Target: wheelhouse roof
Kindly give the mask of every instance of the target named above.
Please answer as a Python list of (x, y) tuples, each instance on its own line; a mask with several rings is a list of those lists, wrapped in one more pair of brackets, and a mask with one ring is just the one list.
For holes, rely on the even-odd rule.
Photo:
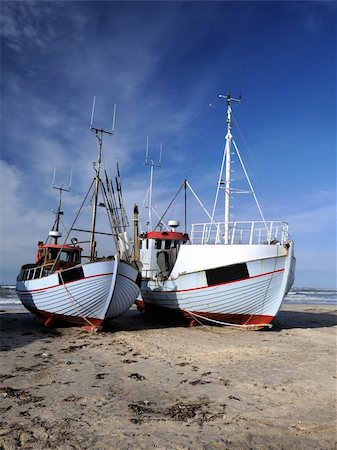
[(46, 248), (56, 249), (60, 249), (73, 252), (77, 252), (82, 250), (82, 248), (78, 246), (63, 245), (55, 244), (39, 244), (39, 248), (43, 248), (48, 249)]
[(169, 240), (173, 240), (188, 241), (189, 237), (187, 233), (176, 232), (170, 231), (152, 231), (144, 233), (140, 237), (140, 238), (145, 239), (154, 239)]

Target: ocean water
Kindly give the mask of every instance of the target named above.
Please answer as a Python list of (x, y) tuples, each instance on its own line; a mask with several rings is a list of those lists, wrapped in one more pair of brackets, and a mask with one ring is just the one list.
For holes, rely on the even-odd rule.
[[(283, 303), (294, 304), (303, 304), (326, 305), (337, 305), (337, 289), (309, 288), (292, 288), (286, 297)], [(3, 286), (0, 287), (0, 309), (25, 309), (16, 295), (15, 286)]]

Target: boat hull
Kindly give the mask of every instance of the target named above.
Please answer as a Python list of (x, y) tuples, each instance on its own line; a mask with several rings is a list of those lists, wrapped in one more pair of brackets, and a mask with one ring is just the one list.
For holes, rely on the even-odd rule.
[[(137, 306), (155, 312), (178, 313), (193, 321), (204, 320), (221, 324), (231, 324), (260, 327), (269, 324), (275, 317), (286, 294), (289, 290), (294, 280), (295, 260), (293, 254), (293, 243), (286, 248), (279, 246), (249, 246), (245, 249), (241, 246), (231, 246), (230, 251), (226, 252), (226, 247), (221, 246), (193, 246), (181, 248), (175, 267), (172, 271), (176, 276), (161, 282), (159, 279), (143, 279), (141, 292), (142, 298), (137, 300)], [(213, 253), (213, 259), (203, 258), (203, 252)], [(187, 268), (184, 272), (178, 272), (176, 266)], [(201, 258), (197, 257), (199, 251)], [(187, 270), (190, 268), (198, 270)]]
[(17, 294), (23, 305), (30, 311), (39, 316), (49, 319), (48, 323), (53, 320), (59, 320), (88, 326), (94, 328), (101, 327), (105, 321), (115, 318), (125, 313), (133, 304), (139, 293), (139, 287), (137, 283), (138, 270), (124, 261), (116, 259), (112, 260), (93, 262), (77, 266), (69, 270), (65, 270), (35, 279), (27, 280), (22, 280), (18, 277), (16, 285)]

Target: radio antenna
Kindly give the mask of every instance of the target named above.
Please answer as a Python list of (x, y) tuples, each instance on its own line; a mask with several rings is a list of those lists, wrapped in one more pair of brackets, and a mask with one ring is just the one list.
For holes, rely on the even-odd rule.
[(146, 146), (145, 160), (144, 164), (150, 166), (150, 184), (148, 192), (148, 207), (147, 205), (148, 211), (148, 230), (150, 231), (152, 228), (152, 211), (154, 211), (155, 212), (152, 205), (152, 195), (153, 177), (154, 167), (161, 167), (162, 159), (162, 155), (163, 143), (160, 144), (159, 162), (155, 162), (151, 159), (149, 159), (149, 137), (147, 137)]
[(62, 235), (62, 234), (59, 230), (60, 216), (63, 215), (63, 211), (61, 211), (62, 197), (62, 195), (63, 191), (70, 192), (71, 188), (72, 178), (72, 171), (71, 169), (69, 183), (67, 187), (65, 187), (63, 183), (62, 183), (58, 185), (55, 184), (56, 172), (56, 166), (54, 169), (52, 185), (53, 188), (59, 190), (59, 201), (57, 211), (55, 212), (56, 216), (54, 224), (51, 231), (49, 232), (49, 236), (53, 238), (54, 239), (54, 243), (57, 244), (58, 240)]
[(113, 105), (113, 109), (112, 126), (111, 131), (107, 131), (101, 128), (102, 129), (99, 129), (93, 126), (94, 116), (96, 101), (96, 96), (93, 97), (93, 102), (91, 115), (90, 128), (91, 130), (96, 132), (96, 136), (98, 132), (107, 134), (112, 135), (113, 135), (115, 131), (116, 113), (117, 106), (115, 102)]

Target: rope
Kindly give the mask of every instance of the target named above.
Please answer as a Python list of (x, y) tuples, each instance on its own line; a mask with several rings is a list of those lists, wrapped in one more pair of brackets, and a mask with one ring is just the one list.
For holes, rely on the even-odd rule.
[(70, 301), (73, 305), (77, 311), (78, 315), (94, 329), (97, 329), (97, 326), (96, 326), (88, 319), (83, 315), (81, 313), (77, 307), (77, 303), (73, 296), (72, 295), (69, 290), (66, 286), (62, 275), (62, 273), (60, 270), (59, 274), (60, 278), (65, 289), (68, 295)]
[[(204, 320), (221, 325), (222, 325), (241, 328), (260, 327), (267, 327), (271, 329), (273, 325), (271, 324), (247, 324), (247, 323), (253, 315), (248, 319), (247, 318), (246, 324), (237, 324), (219, 321), (193, 313), (190, 311), (183, 310), (185, 311), (191, 315), (196, 320), (197, 316), (198, 317)], [(200, 323), (200, 321), (197, 322)]]

